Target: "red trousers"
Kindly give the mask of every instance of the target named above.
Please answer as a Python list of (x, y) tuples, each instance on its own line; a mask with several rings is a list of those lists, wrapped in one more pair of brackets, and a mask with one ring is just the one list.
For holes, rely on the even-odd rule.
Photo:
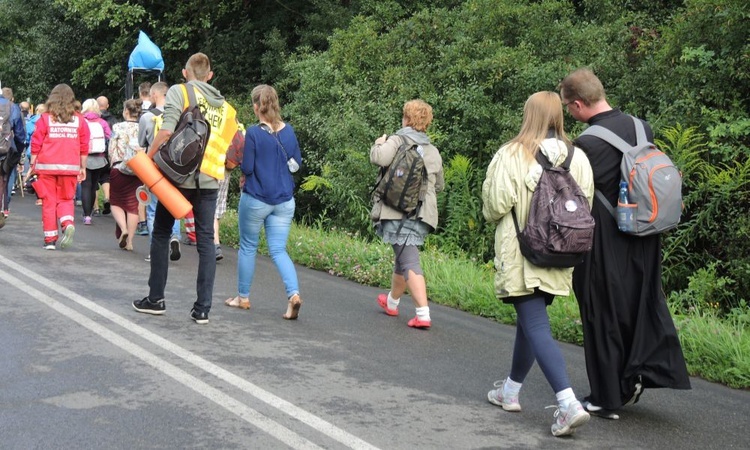
[(40, 174), (33, 186), (38, 196), (42, 201), (42, 221), (45, 243), (56, 242), (59, 234), (58, 227), (58, 222), (63, 230), (67, 225), (74, 223), (74, 200), (77, 182), (77, 175), (52, 175)]

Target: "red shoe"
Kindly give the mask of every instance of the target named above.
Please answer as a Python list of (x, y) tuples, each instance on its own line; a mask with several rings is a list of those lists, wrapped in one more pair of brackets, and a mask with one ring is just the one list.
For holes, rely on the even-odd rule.
[(431, 326), (431, 321), (424, 321), (415, 316), (415, 317), (408, 321), (407, 325), (410, 327), (426, 329), (424, 328), (430, 328)]
[(398, 309), (396, 308), (392, 309), (388, 307), (387, 300), (387, 295), (385, 294), (379, 294), (377, 298), (378, 303), (383, 310), (384, 310), (387, 315), (392, 316), (397, 316), (398, 314)]

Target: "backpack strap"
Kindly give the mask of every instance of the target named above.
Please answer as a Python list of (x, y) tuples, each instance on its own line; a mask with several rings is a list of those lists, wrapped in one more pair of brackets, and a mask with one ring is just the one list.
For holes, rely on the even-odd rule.
[[(616, 148), (624, 154), (631, 150), (633, 146), (629, 144), (620, 137), (610, 130), (600, 125), (591, 125), (578, 136), (584, 136), (588, 135), (598, 137)], [(634, 117), (630, 116), (635, 122), (636, 133), (638, 137), (638, 144), (646, 141), (645, 131), (642, 124)]]
[(634, 122), (636, 132), (637, 140), (636, 146), (640, 146), (645, 145), (648, 141), (645, 131), (645, 127), (644, 127), (642, 122), (635, 117), (631, 116)]
[(183, 91), (184, 97), (187, 101), (187, 105), (183, 109), (183, 111), (196, 105), (197, 105), (197, 99), (195, 93), (195, 87), (190, 84), (190, 89), (187, 89), (188, 83), (184, 83), (180, 85)]
[[(190, 89), (186, 88), (189, 87), (187, 83), (180, 84), (182, 89), (184, 97), (187, 101), (187, 106), (183, 108), (183, 112), (193, 107), (198, 105), (194, 86), (190, 85)], [(198, 198), (200, 198), (200, 185), (199, 181), (200, 173), (200, 165), (194, 174), (194, 178), (196, 185), (196, 189)]]

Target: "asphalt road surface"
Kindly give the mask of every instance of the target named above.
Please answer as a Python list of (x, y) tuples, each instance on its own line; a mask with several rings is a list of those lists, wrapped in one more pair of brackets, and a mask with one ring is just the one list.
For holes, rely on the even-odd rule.
[[(196, 325), (188, 316), (194, 298), (197, 261), (195, 247), (183, 247), (183, 258), (170, 264), (165, 315), (159, 317), (136, 313), (130, 303), (147, 295), (147, 237), (136, 237), (134, 252), (120, 251), (114, 237), (114, 220), (109, 216), (94, 218), (93, 226), (83, 226), (79, 218), (73, 247), (64, 251), (42, 250), (41, 213), (32, 196), (13, 196), (11, 215), (0, 235), (0, 449), (123, 449), (148, 448), (275, 449), (279, 448), (484, 449), (492, 448), (691, 449), (750, 449), (750, 392), (733, 390), (694, 378), (692, 391), (646, 390), (639, 403), (622, 411), (619, 422), (594, 417), (572, 437), (556, 438), (550, 434), (555, 397), (536, 365), (521, 392), (522, 413), (508, 413), (486, 401), (486, 392), (509, 371), (515, 328), (438, 305), (432, 305), (433, 328), (427, 331), (408, 328), (406, 322), (414, 314), (408, 298), (402, 304), (400, 317), (386, 316), (374, 300), (380, 291), (298, 266), (303, 303), (298, 321), (284, 321), (285, 297), (281, 282), (269, 258), (259, 257), (249, 311), (226, 307), (222, 301), (236, 293), (236, 251), (225, 247), (225, 259), (218, 264), (210, 324)], [(582, 397), (588, 390), (582, 348), (561, 344), (575, 392)]]

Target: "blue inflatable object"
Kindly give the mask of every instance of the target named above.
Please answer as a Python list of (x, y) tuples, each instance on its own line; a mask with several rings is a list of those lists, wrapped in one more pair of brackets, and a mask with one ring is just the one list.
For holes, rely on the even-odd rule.
[(140, 31), (137, 45), (130, 55), (128, 65), (128, 70), (131, 71), (140, 69), (164, 71), (164, 61), (160, 50), (143, 31)]

